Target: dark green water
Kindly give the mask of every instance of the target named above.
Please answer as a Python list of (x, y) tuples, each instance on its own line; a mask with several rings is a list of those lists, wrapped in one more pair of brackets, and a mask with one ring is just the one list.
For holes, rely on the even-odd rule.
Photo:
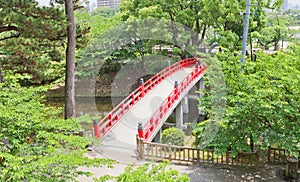
[[(95, 97), (97, 98), (91, 97), (78, 97), (80, 98), (76, 98), (76, 114), (77, 116), (81, 116), (87, 114), (91, 115), (92, 116), (102, 116), (106, 114), (112, 110), (113, 106), (112, 107), (112, 102), (110, 97)], [(62, 109), (62, 113), (63, 115), (64, 99), (65, 98), (48, 98), (46, 104), (47, 105)]]
[[(97, 98), (91, 97), (78, 97), (80, 98), (76, 98), (76, 117), (85, 115), (94, 116), (98, 116), (95, 118), (101, 118), (111, 111), (113, 107), (112, 102), (110, 97), (95, 97)], [(48, 98), (46, 104), (46, 105), (54, 107), (61, 110), (61, 117), (65, 116), (64, 115), (64, 110), (63, 112), (64, 104), (64, 98)], [(92, 119), (84, 117), (83, 119), (79, 119), (84, 130), (87, 131), (91, 131), (93, 127)]]
[[(122, 98), (118, 98), (104, 97), (79, 97), (77, 98), (76, 99), (76, 113), (77, 117), (85, 115), (93, 116), (97, 116), (97, 118), (100, 118), (104, 116), (112, 110), (114, 105), (120, 101), (122, 100)], [(193, 99), (189, 99), (189, 113), (184, 115), (183, 119), (185, 124), (186, 123), (197, 123), (199, 115), (198, 116), (198, 111), (197, 107), (198, 101)], [(61, 109), (61, 117), (63, 117), (64, 98), (49, 98), (46, 103), (46, 105), (47, 105)], [(86, 131), (90, 131), (91, 130), (93, 126), (92, 119), (83, 119), (83, 122), (81, 122), (82, 126)], [(172, 122), (175, 122), (174, 114), (173, 113), (168, 120)], [(192, 130), (192, 128), (188, 127), (187, 133), (190, 133)]]

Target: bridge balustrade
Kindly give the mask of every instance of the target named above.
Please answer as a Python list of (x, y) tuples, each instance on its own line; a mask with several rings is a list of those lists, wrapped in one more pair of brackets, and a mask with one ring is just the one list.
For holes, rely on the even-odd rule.
[[(201, 65), (199, 67), (195, 67), (195, 68), (179, 85), (175, 85), (174, 89), (168, 97), (168, 98), (164, 100), (162, 104), (158, 110), (156, 110), (152, 117), (145, 125), (142, 132), (140, 132), (140, 136), (139, 137), (144, 139), (145, 141), (149, 141), (148, 140), (155, 130), (159, 125), (161, 121), (171, 108), (174, 104), (180, 97), (182, 94), (191, 83), (201, 74), (202, 74), (205, 69), (205, 67)], [(193, 64), (195, 64), (196, 60), (194, 60)]]

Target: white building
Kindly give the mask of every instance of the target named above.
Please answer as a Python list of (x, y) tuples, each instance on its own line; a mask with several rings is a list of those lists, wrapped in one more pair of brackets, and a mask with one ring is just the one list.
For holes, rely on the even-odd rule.
[(98, 7), (102, 7), (104, 6), (114, 8), (120, 7), (119, 6), (121, 2), (121, 0), (90, 0), (89, 3), (89, 11), (92, 11)]

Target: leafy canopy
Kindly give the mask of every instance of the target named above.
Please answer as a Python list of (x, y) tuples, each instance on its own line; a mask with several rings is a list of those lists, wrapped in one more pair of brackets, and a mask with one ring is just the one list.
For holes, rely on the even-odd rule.
[[(59, 119), (58, 112), (42, 104), (44, 100), (40, 95), (47, 89), (43, 88), (29, 88), (21, 87), (16, 81), (14, 76), (7, 73), (5, 78), (5, 82), (0, 84), (0, 181), (44, 181), (64, 181), (69, 180), (74, 181), (79, 174), (92, 175), (90, 174), (81, 172), (77, 170), (77, 166), (93, 166), (106, 165), (111, 166), (113, 162), (107, 159), (91, 159), (82, 156), (86, 152), (85, 147), (91, 143), (90, 139), (73, 134), (79, 132), (81, 129), (80, 125), (74, 120), (67, 120)], [(23, 76), (18, 76), (19, 80)]]
[[(259, 147), (265, 149), (269, 146), (276, 145), (286, 149), (297, 157), (300, 146), (300, 109), (300, 66), (300, 45), (292, 45), (289, 49), (269, 55), (261, 53), (257, 53), (257, 58), (255, 62), (248, 61), (244, 68), (244, 71), (240, 72), (240, 62), (238, 58), (231, 53), (221, 54), (218, 57), (221, 63), (226, 85), (226, 95), (222, 97), (226, 99), (225, 117), (216, 119), (219, 126), (219, 131), (208, 146), (214, 146), (221, 154), (230, 148), (236, 152), (240, 152), (244, 150), (251, 151), (251, 142)], [(209, 88), (214, 87), (208, 78), (206, 84), (208, 89), (203, 93), (207, 96), (201, 100), (201, 105), (204, 106), (207, 114), (214, 117), (213, 107), (212, 103), (214, 95)], [(203, 124), (199, 124), (198, 134), (197, 134), (199, 142), (202, 136)], [(207, 76), (215, 73), (214, 72), (206, 72)]]

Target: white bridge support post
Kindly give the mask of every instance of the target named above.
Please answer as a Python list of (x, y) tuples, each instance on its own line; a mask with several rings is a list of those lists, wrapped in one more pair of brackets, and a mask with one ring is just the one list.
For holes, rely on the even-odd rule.
[(188, 95), (184, 97), (183, 100), (183, 113), (187, 114), (188, 112), (189, 114), (189, 108)]
[(176, 116), (176, 128), (185, 129), (187, 129), (187, 126), (183, 124), (183, 104), (182, 102), (184, 101), (181, 101), (178, 105), (175, 110)]

